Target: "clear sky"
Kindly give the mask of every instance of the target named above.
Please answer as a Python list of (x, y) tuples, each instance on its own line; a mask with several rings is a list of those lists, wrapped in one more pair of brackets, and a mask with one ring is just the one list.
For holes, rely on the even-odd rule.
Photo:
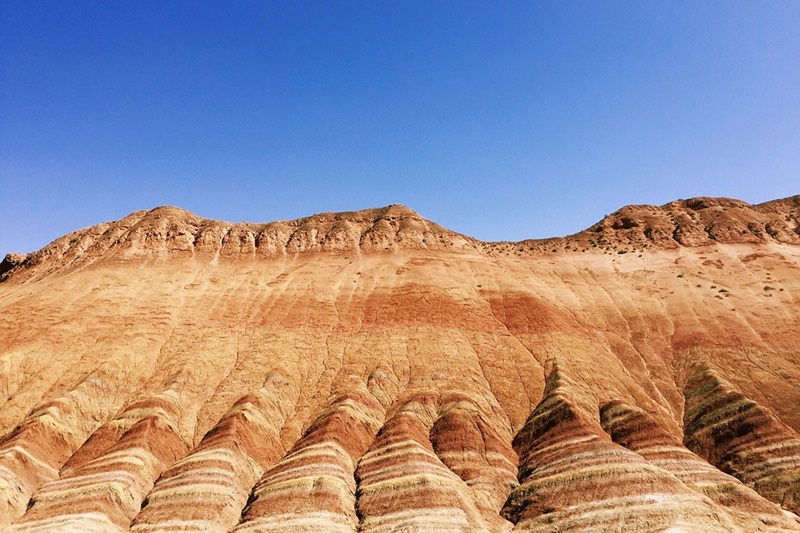
[(402, 203), (446, 227), (485, 240), (518, 240), (576, 233), (627, 203), (659, 204), (699, 195), (736, 197), (754, 203), (800, 193), (800, 3), (796, 1), (411, 1), (159, 1), (1, 0), (0, 5), (0, 253), (33, 251), (67, 232), (160, 205), (177, 205), (207, 218), (260, 222)]

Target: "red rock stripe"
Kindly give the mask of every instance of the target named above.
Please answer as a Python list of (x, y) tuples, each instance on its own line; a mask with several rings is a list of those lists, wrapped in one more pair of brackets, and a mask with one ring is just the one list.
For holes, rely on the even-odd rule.
[(357, 504), (360, 532), (387, 531), (485, 531), (498, 530), (485, 522), (471, 489), (437, 457), (430, 442), (429, 431), (437, 417), (437, 403), (426, 396), (405, 403), (384, 425), (369, 450), (360, 460), (356, 475), (358, 481)]
[(384, 418), (383, 408), (365, 388), (341, 397), (323, 412), (284, 458), (265, 473), (253, 490), (250, 503), (244, 511), (240, 525), (235, 528), (235, 532), (258, 531), (354, 531), (357, 523), (355, 512), (355, 464), (374, 437)]
[(514, 446), (520, 456), (519, 479), (521, 485), (513, 490), (503, 510), (503, 515), (515, 523), (515, 530), (528, 531), (610, 530), (623, 531), (678, 529), (682, 524), (690, 524), (705, 531), (729, 531), (737, 529), (730, 517), (709, 500), (686, 487), (671, 474), (646, 462), (641, 456), (612, 442), (599, 425), (597, 412), (591, 410), (591, 399), (580, 397), (571, 381), (554, 368), (548, 379), (544, 397), (514, 440)]
[(710, 368), (705, 368), (694, 375), (686, 384), (685, 439), (686, 446), (722, 470), (735, 476), (766, 498), (795, 513), (800, 514), (800, 435), (781, 422), (776, 416), (739, 392), (733, 385)]
[[(92, 520), (105, 521), (117, 527), (127, 528), (131, 520), (139, 510), (143, 499), (162, 470), (188, 451), (179, 434), (177, 423), (179, 413), (177, 395), (170, 390), (151, 398), (156, 402), (149, 410), (133, 409), (140, 418), (125, 432), (117, 443), (98, 457), (80, 466), (59, 479), (45, 484), (33, 497), (31, 507), (15, 527), (13, 531), (33, 531), (48, 527), (62, 520), (61, 516), (70, 514), (75, 525)], [(130, 410), (120, 414), (119, 419), (130, 418)]]
[(297, 388), (285, 379), (274, 380), (266, 387), (237, 401), (191, 454), (169, 467), (162, 475), (148, 495), (144, 506), (133, 522), (131, 530), (136, 532), (163, 531), (171, 529), (205, 531), (228, 531), (238, 523), (252, 486), (267, 468), (285, 453), (280, 440), (280, 432), (297, 399)]

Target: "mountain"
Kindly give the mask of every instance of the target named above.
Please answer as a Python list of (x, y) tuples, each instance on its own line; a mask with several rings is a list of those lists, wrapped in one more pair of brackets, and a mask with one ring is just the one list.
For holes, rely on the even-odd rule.
[(161, 207), (67, 234), (35, 253), (5, 256), (0, 272), (0, 530), (33, 531), (800, 531), (800, 196), (754, 205), (733, 199), (697, 198), (657, 206), (627, 206), (573, 236), (490, 244), (448, 230), (401, 205), (263, 224), (210, 221), (175, 207)]

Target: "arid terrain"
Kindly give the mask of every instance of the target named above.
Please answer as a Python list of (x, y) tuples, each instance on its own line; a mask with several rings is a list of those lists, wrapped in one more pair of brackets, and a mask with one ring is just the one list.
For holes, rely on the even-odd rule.
[(71, 233), (30, 255), (9, 254), (0, 266), (0, 530), (11, 532), (72, 531), (398, 532), (517, 531), (769, 532), (800, 529), (800, 196), (754, 205), (733, 199), (699, 198), (658, 206), (627, 206), (572, 237), (514, 243), (487, 243), (450, 231), (400, 205), (272, 223), (230, 223), (204, 219), (176, 207), (161, 207)]

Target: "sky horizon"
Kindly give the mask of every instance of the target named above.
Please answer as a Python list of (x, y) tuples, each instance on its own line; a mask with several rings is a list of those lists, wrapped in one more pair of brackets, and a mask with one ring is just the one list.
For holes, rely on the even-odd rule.
[(292, 219), (329, 211), (350, 211), (401, 203), (449, 229), (486, 241), (513, 241), (575, 234), (626, 204), (661, 204), (697, 196), (733, 197), (755, 204), (800, 193), (800, 2), (634, 2), (427, 2), (308, 1), (282, 2), (71, 2), (6, 0), (0, 6), (0, 254), (33, 252), (66, 233), (161, 205), (175, 205), (209, 219), (260, 222)]

